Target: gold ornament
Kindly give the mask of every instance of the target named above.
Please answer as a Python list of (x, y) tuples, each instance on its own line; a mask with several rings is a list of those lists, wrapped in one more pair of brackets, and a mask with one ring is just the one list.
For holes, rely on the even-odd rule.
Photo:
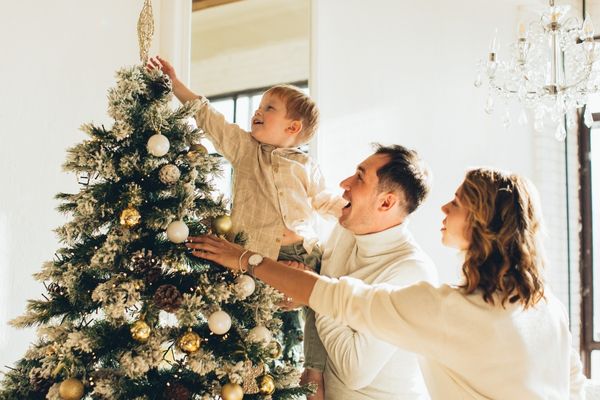
[(207, 154), (208, 152), (207, 148), (201, 144), (200, 143), (196, 143), (191, 145), (188, 151), (188, 153)]
[(140, 60), (145, 65), (148, 61), (148, 54), (154, 32), (154, 24), (152, 6), (152, 2), (149, 0), (145, 0), (144, 5), (140, 14), (137, 25), (138, 40), (140, 55)]
[(278, 359), (282, 356), (283, 352), (283, 347), (278, 341), (274, 340), (269, 344), (268, 355), (273, 359)]
[(275, 382), (274, 378), (270, 375), (266, 374), (261, 376), (258, 379), (259, 390), (260, 394), (266, 395), (270, 395), (274, 393), (275, 389)]
[(194, 353), (198, 351), (200, 347), (201, 341), (200, 336), (196, 333), (190, 330), (178, 339), (178, 347), (184, 352), (188, 354)]
[(131, 228), (135, 226), (139, 223), (141, 219), (141, 215), (137, 209), (130, 205), (121, 212), (120, 219), (120, 224), (125, 226)]
[(190, 161), (195, 162), (197, 161), (206, 154), (208, 153), (208, 150), (202, 144), (196, 143), (198, 144), (192, 144), (186, 156), (187, 156)]
[(133, 339), (139, 342), (144, 343), (147, 341), (151, 333), (151, 329), (146, 322), (142, 320), (138, 320), (131, 325), (130, 330)]
[(232, 221), (230, 216), (226, 215), (222, 215), (217, 217), (213, 220), (213, 228), (215, 232), (219, 235), (224, 235), (231, 231), (232, 227)]
[(244, 392), (241, 386), (237, 384), (231, 382), (224, 385), (221, 390), (221, 397), (225, 400), (242, 400), (244, 396)]
[(83, 383), (79, 380), (74, 378), (70, 378), (65, 380), (60, 384), (59, 389), (59, 395), (62, 400), (80, 400), (83, 396), (84, 392), (84, 388)]

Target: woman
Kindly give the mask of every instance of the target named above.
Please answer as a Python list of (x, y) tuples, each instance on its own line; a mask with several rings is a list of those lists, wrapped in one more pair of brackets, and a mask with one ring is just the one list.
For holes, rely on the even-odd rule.
[(567, 315), (561, 303), (544, 286), (541, 275), (543, 264), (542, 248), (536, 239), (541, 225), (530, 184), (522, 178), (493, 169), (474, 169), (467, 173), (453, 200), (442, 207), (445, 216), (442, 229), (442, 243), (464, 252), (463, 275), (464, 283), (457, 287), (445, 285), (437, 288), (425, 283), (403, 288), (384, 286), (369, 286), (352, 278), (331, 279), (256, 256), (231, 243), (213, 236), (190, 238), (188, 245), (197, 256), (217, 262), (235, 271), (250, 269), (260, 279), (273, 286), (300, 303), (309, 305), (318, 313), (333, 317), (360, 331), (364, 331), (405, 349), (425, 356), (423, 371), (432, 399), (582, 399), (584, 380), (577, 354), (572, 351)]

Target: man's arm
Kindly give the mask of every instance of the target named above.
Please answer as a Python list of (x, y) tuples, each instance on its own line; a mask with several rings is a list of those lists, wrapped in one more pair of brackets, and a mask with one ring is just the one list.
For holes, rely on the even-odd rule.
[[(398, 349), (395, 345), (380, 340), (369, 334), (360, 333), (346, 325), (342, 325), (331, 317), (317, 316), (317, 327), (320, 337), (329, 356), (329, 365), (341, 381), (352, 390), (358, 390), (371, 384)], [(385, 283), (397, 286), (404, 286), (431, 279), (423, 266), (416, 263), (408, 262), (403, 265), (391, 266), (396, 269), (392, 275), (388, 270), (383, 272), (390, 274), (384, 281), (377, 283)]]

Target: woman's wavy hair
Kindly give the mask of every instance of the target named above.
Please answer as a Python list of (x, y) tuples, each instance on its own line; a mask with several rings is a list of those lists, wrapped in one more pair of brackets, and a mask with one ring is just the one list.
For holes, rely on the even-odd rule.
[(462, 269), (466, 282), (461, 286), (468, 294), (480, 290), (486, 303), (494, 304), (496, 294), (502, 305), (509, 303), (521, 303), (524, 308), (531, 307), (544, 297), (544, 285), (541, 272), (545, 263), (542, 245), (538, 241), (541, 222), (539, 211), (537, 192), (530, 182), (519, 176), (492, 169), (480, 168), (468, 171), (459, 191), (459, 198), (468, 210), (468, 224), (471, 238)]

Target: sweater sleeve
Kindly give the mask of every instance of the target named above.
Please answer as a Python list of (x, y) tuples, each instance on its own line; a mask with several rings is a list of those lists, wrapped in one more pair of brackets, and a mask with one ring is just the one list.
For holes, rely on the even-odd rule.
[(569, 382), (570, 394), (570, 400), (580, 400), (584, 399), (585, 393), (584, 394), (586, 379), (582, 372), (582, 367), (580, 359), (578, 353), (571, 347), (570, 354), (570, 378)]
[(340, 195), (332, 193), (326, 189), (325, 180), (319, 168), (315, 163), (311, 161), (310, 181), (309, 182), (308, 195), (310, 199), (312, 208), (324, 217), (333, 217), (338, 218), (341, 214), (342, 208), (348, 203)]
[[(342, 382), (352, 390), (358, 390), (370, 385), (397, 350), (397, 347), (370, 334), (357, 331), (347, 325), (341, 324), (331, 317), (319, 315), (316, 323), (319, 334), (330, 360), (330, 366)], [(427, 269), (416, 263), (409, 262), (391, 267), (391, 271), (384, 281), (397, 286), (404, 286), (428, 279)]]
[(359, 280), (347, 277), (336, 279), (320, 277), (315, 285), (309, 300), (309, 305), (319, 314), (330, 317), (340, 323), (348, 325), (357, 331), (369, 334), (403, 349), (427, 356), (436, 356), (436, 350), (444, 340), (445, 323), (442, 310), (443, 299), (440, 290), (425, 282), (402, 288), (391, 286), (386, 284), (370, 286)]
[(206, 98), (202, 97), (199, 99), (200, 107), (196, 115), (196, 121), (199, 127), (205, 132), (206, 136), (213, 144), (218, 153), (220, 154), (235, 166), (243, 155), (258, 145), (249, 133), (242, 129), (236, 124), (227, 122), (224, 116), (212, 107)]

